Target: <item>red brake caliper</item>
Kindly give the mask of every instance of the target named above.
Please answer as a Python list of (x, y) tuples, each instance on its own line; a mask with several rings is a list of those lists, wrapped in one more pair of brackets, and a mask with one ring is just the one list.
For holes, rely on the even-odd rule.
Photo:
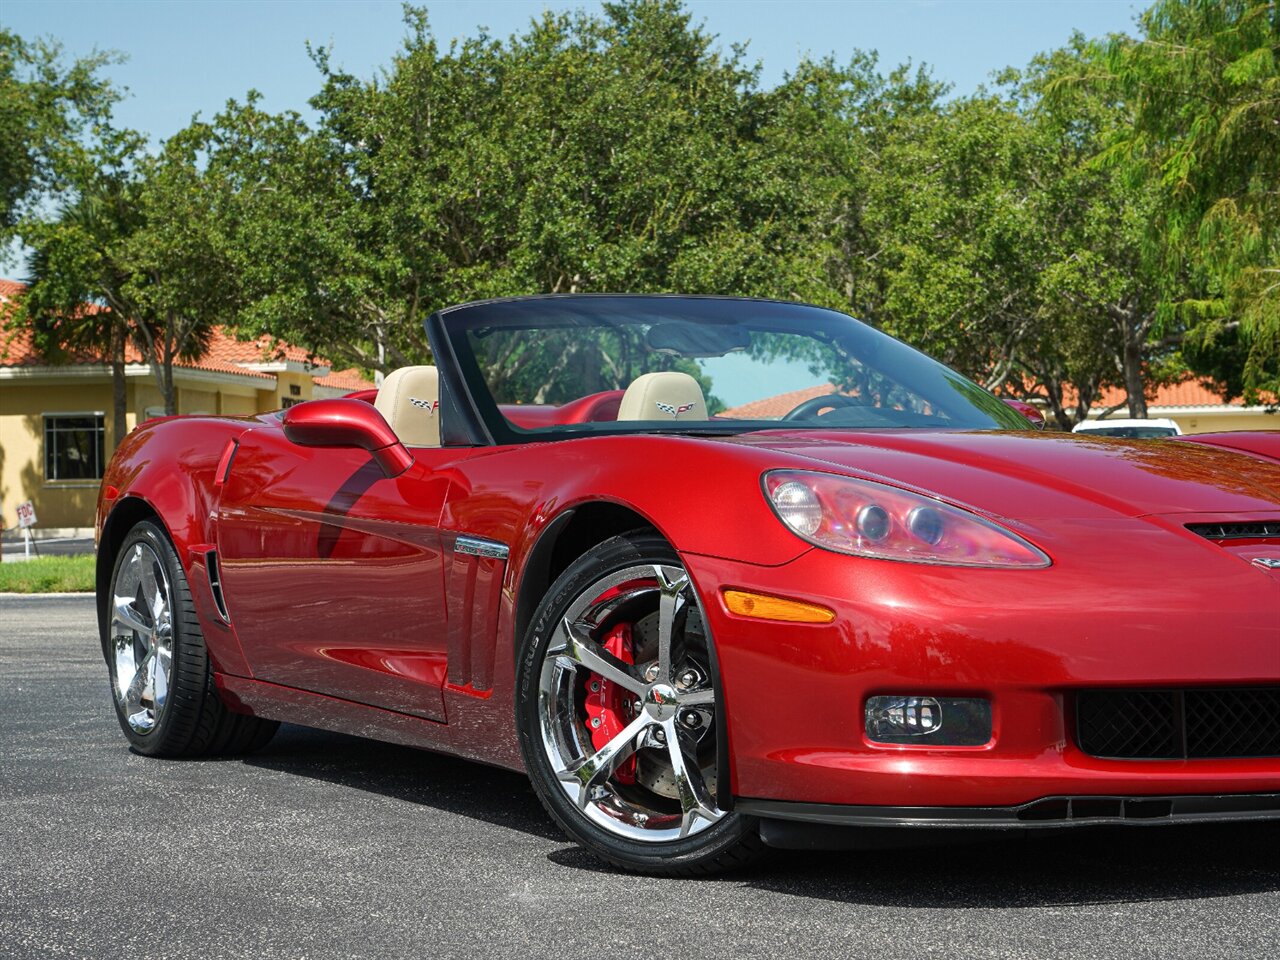
[[(588, 675), (585, 703), (588, 729), (596, 750), (600, 749), (626, 729), (628, 690), (593, 673)], [(605, 650), (623, 662), (630, 664), (635, 663), (630, 624), (618, 624), (607, 633), (602, 645)], [(613, 776), (621, 784), (633, 784), (635, 780), (635, 758), (634, 753), (620, 765)]]

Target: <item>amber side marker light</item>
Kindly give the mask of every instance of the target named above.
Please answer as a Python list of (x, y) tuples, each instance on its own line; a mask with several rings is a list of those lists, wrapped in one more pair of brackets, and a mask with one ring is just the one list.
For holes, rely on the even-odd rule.
[(834, 611), (822, 606), (763, 594), (731, 589), (722, 589), (722, 596), (726, 607), (732, 614), (764, 620), (787, 622), (824, 624), (833, 622), (836, 616)]

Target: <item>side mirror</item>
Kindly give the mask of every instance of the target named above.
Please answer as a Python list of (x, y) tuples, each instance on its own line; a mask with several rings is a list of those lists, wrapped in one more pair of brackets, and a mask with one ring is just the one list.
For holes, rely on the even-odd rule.
[(1042, 413), (1033, 405), (1020, 400), (1008, 398), (1002, 398), (1002, 402), (1024, 416), (1031, 424), (1034, 429), (1044, 430), (1046, 426), (1046, 421)]
[(378, 464), (387, 478), (399, 476), (414, 462), (412, 456), (400, 441), (382, 415), (370, 404), (360, 400), (339, 398), (309, 401), (287, 408), (282, 417), (284, 434), (289, 441), (300, 446), (356, 448), (366, 449)]

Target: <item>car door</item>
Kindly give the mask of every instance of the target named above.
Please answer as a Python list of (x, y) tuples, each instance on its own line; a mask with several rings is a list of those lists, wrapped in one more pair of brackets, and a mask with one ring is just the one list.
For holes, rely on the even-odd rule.
[(439, 522), (448, 484), (431, 470), (430, 457), (441, 458), (443, 450), (420, 450), (414, 465), (398, 478), (387, 479), (365, 450), (298, 446), (289, 442), (277, 428), (259, 427), (241, 437), (221, 487), (216, 523), (223, 592), (231, 620), (255, 679), (436, 720), (445, 720), (441, 687), (448, 667)]

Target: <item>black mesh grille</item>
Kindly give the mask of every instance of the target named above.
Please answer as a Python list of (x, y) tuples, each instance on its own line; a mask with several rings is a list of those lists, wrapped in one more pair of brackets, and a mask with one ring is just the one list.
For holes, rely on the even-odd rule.
[(1280, 756), (1280, 688), (1238, 688), (1178, 690), (1085, 691), (1076, 696), (1078, 742), (1083, 751), (1094, 756), (1119, 759), (1191, 759), (1269, 757)]
[(1259, 521), (1224, 523), (1195, 523), (1187, 525), (1187, 529), (1200, 536), (1213, 540), (1232, 540), (1280, 538), (1280, 520), (1264, 520)]

